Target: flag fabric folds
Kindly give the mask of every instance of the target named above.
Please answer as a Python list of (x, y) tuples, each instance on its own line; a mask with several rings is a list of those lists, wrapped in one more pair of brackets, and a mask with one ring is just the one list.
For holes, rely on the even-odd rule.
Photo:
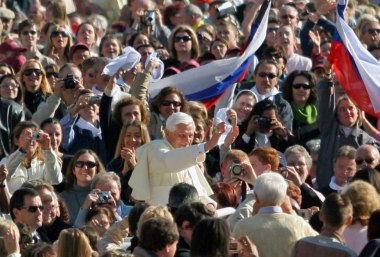
[(268, 1), (267, 4), (263, 4), (259, 13), (258, 18), (262, 14), (260, 19), (257, 18), (252, 26), (251, 31), (245, 49), (240, 56), (226, 59), (217, 60), (205, 65), (185, 71), (181, 73), (162, 79), (159, 81), (150, 85), (149, 91), (151, 98), (157, 95), (161, 89), (170, 86), (174, 86), (181, 90), (188, 100), (201, 101), (209, 108), (222, 96), (226, 89), (242, 79), (253, 60), (254, 54), (264, 41), (266, 34), (270, 3)]
[(362, 44), (354, 32), (344, 20), (344, 11), (348, 3), (348, 0), (338, 0), (337, 5), (337, 13), (336, 30), (334, 34), (331, 50), (328, 59), (333, 65), (333, 69), (339, 82), (342, 86), (346, 93), (358, 108), (375, 117), (380, 117), (380, 100), (379, 96), (380, 92), (380, 62), (373, 57)]

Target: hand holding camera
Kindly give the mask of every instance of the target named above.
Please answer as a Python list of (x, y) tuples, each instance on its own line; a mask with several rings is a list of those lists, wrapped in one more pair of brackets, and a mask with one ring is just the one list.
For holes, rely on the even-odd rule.
[(296, 170), (295, 167), (291, 166), (287, 166), (279, 169), (279, 173), (286, 179), (292, 181), (295, 185), (299, 187), (302, 185), (302, 181), (300, 176)]
[(254, 184), (256, 179), (256, 175), (252, 166), (248, 160), (240, 163), (234, 163), (232, 164), (230, 169), (231, 173), (231, 177), (235, 177), (251, 185), (253, 185)]

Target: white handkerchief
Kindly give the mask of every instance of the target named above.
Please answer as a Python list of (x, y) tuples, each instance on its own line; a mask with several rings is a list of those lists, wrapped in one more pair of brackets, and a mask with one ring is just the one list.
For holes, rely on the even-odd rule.
[(145, 64), (145, 68), (147, 67), (150, 60), (155, 61), (159, 63), (159, 66), (153, 70), (151, 80), (151, 82), (155, 82), (159, 81), (162, 77), (164, 73), (164, 65), (162, 61), (157, 57), (157, 53), (155, 52), (153, 52), (153, 53), (147, 56)]
[(134, 66), (139, 63), (141, 58), (141, 54), (131, 47), (128, 47), (124, 48), (124, 54), (112, 59), (110, 63), (104, 67), (102, 74), (112, 76), (121, 68), (125, 71), (128, 71), (134, 67)]

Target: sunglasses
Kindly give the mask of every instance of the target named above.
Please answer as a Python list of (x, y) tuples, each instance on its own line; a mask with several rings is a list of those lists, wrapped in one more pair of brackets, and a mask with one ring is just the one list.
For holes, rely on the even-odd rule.
[(53, 77), (58, 78), (59, 76), (60, 75), (56, 72), (48, 72), (47, 71), (46, 76), (50, 78), (51, 77)]
[(380, 34), (380, 29), (368, 29), (367, 32), (372, 35), (378, 33), (376, 34)]
[(68, 37), (68, 33), (64, 31), (54, 31), (51, 33), (51, 37), (56, 37), (60, 36), (64, 37)]
[(41, 206), (34, 206), (24, 207), (22, 208), (28, 210), (28, 212), (33, 213), (34, 213), (38, 210), (42, 211), (44, 210), (44, 206), (40, 205)]
[(295, 19), (296, 17), (297, 16), (289, 15), (282, 15), (281, 18), (284, 19)]
[(179, 37), (181, 36), (176, 36), (174, 40), (176, 41), (174, 42), (186, 42), (191, 41), (192, 38), (189, 36), (185, 36)]
[(374, 159), (370, 158), (367, 158), (363, 159), (356, 159), (355, 161), (357, 165), (361, 165), (364, 161), (365, 162), (368, 164), (372, 164), (374, 161)]
[(259, 71), (258, 76), (262, 78), (268, 77), (269, 79), (273, 79), (277, 77), (277, 75), (273, 73), (260, 72)]
[(9, 83), (0, 85), (0, 88), (10, 88), (14, 89), (15, 88), (19, 88), (19, 85), (17, 84), (7, 84)]
[(163, 101), (161, 104), (161, 105), (166, 106), (174, 105), (172, 106), (176, 107), (180, 107), (181, 106), (181, 102), (175, 101)]
[(292, 84), (292, 87), (295, 89), (300, 89), (301, 87), (306, 90), (309, 89), (311, 89), (312, 86), (308, 84), (301, 83), (299, 84)]
[(35, 35), (38, 33), (36, 31), (32, 30), (29, 31), (25, 30), (26, 31), (22, 31), (21, 34), (25, 36), (26, 36), (30, 34), (31, 35)]
[(25, 69), (24, 71), (24, 75), (27, 76), (32, 76), (30, 75), (35, 74), (37, 76), (41, 76), (42, 74), (42, 73), (41, 69)]
[(88, 168), (93, 168), (97, 166), (98, 165), (94, 162), (90, 161), (78, 161), (75, 163), (75, 167), (79, 168), (83, 168), (85, 166)]

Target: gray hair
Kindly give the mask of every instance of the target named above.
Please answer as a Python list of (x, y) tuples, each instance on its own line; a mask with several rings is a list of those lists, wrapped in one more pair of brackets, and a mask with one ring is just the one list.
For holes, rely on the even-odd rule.
[(185, 183), (177, 183), (170, 189), (168, 202), (168, 206), (172, 208), (177, 208), (181, 205), (199, 201), (199, 196), (197, 191), (195, 187), (189, 184)]
[(104, 34), (107, 30), (108, 26), (108, 22), (106, 18), (102, 15), (98, 14), (91, 14), (87, 19), (87, 21), (91, 23), (94, 27), (95, 29), (99, 29), (103, 30)]
[(341, 157), (345, 157), (352, 160), (355, 160), (356, 156), (356, 152), (357, 150), (351, 146), (347, 145), (344, 145), (339, 148), (334, 158), (334, 162), (336, 162), (337, 159)]
[(288, 147), (284, 153), (286, 160), (287, 161), (288, 161), (288, 157), (292, 154), (296, 154), (297, 153), (301, 155), (305, 158), (306, 166), (307, 164), (308, 169), (310, 169), (312, 165), (312, 159), (310, 155), (307, 150), (303, 146), (299, 145), (295, 145)]
[(107, 172), (101, 172), (96, 175), (93, 180), (91, 184), (91, 188), (93, 189), (97, 187), (96, 186), (101, 184), (106, 185), (107, 185), (110, 180), (116, 182), (119, 189), (121, 189), (121, 183), (120, 178), (115, 172), (111, 171)]
[(184, 9), (187, 14), (191, 16), (193, 16), (197, 18), (203, 18), (203, 14), (201, 9), (197, 6), (193, 4), (190, 4), (186, 6), (185, 5)]
[(166, 122), (166, 129), (168, 129), (170, 131), (174, 131), (176, 130), (176, 126), (180, 124), (192, 125), (192, 126), (195, 130), (195, 125), (192, 117), (188, 114), (181, 112), (175, 112), (177, 113), (172, 113), (168, 118)]
[(298, 11), (295, 7), (288, 5), (284, 5), (280, 8), (279, 13), (281, 13), (283, 11), (287, 10), (291, 10), (292, 12), (292, 14), (293, 12), (298, 19)]
[(306, 146), (309, 150), (311, 154), (319, 154), (319, 152), (321, 145), (321, 139), (314, 139), (310, 140), (306, 142)]
[(264, 173), (257, 177), (254, 187), (254, 192), (258, 200), (262, 203), (273, 205), (279, 205), (285, 200), (288, 185), (284, 178), (280, 174), (272, 172), (267, 172), (269, 173)]

